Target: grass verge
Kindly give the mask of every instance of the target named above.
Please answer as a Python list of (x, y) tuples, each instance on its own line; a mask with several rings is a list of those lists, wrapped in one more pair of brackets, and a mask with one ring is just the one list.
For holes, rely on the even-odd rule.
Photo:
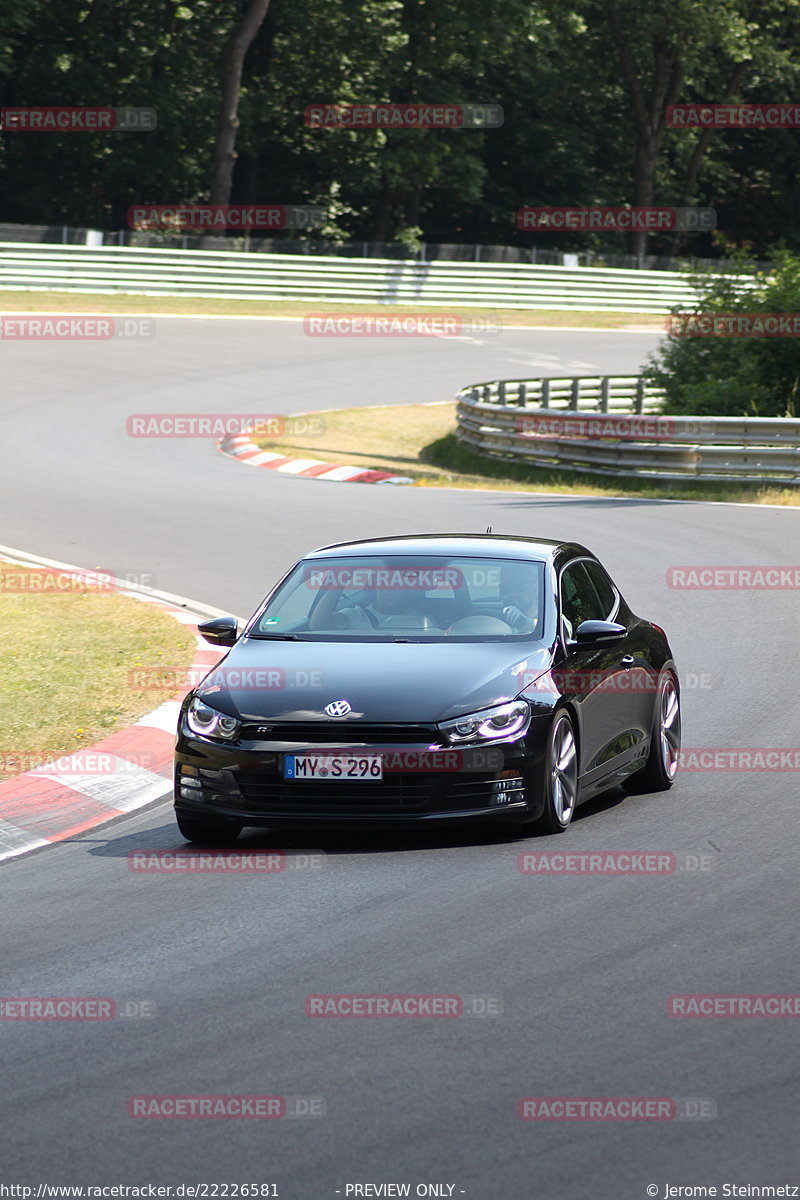
[(293, 432), (291, 417), (287, 421), (287, 432), (278, 440), (268, 437), (256, 440), (260, 448), (293, 457), (307, 457), (389, 471), (412, 478), (416, 486), (539, 492), (589, 496), (738, 502), (800, 506), (800, 488), (684, 481), (673, 483), (644, 480), (611, 479), (575, 472), (539, 468), (501, 459), (485, 458), (455, 439), (455, 403), (433, 405), (392, 406), (320, 413), (314, 423), (318, 432), (301, 432), (309, 422), (297, 417)]
[(368, 304), (335, 304), (319, 301), (289, 301), (235, 300), (212, 297), (176, 297), (121, 294), (88, 294), (53, 291), (0, 291), (0, 312), (136, 314), (151, 313), (200, 316), (267, 317), (283, 316), (301, 318), (310, 313), (348, 313), (389, 315), (407, 313), (420, 316), (423, 312), (455, 314), (467, 321), (473, 319), (502, 326), (604, 329), (627, 329), (665, 331), (666, 316), (652, 313), (600, 312), (447, 307), (430, 305), (417, 307)]
[[(194, 658), (195, 636), (159, 607), (95, 588), (55, 591), (52, 572), (0, 562), (0, 620), (4, 633), (0, 650), (0, 704), (4, 726), (0, 750), (0, 780), (37, 765), (88, 746), (132, 723), (173, 695)], [(129, 674), (137, 668), (158, 668), (168, 675), (167, 687), (137, 691)]]

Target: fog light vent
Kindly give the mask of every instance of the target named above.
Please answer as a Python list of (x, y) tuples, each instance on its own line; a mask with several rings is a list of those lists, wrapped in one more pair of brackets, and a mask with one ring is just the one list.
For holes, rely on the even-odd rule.
[(495, 806), (501, 806), (525, 801), (525, 788), (523, 778), (518, 774), (504, 773), (504, 776), (493, 781), (491, 787), (491, 803)]
[(197, 801), (203, 799), (203, 786), (196, 767), (189, 766), (181, 766), (178, 771), (178, 794), (183, 799)]

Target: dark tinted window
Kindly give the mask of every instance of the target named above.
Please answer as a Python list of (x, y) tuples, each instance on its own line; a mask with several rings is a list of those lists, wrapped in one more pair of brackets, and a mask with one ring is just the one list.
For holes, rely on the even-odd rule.
[(597, 562), (588, 561), (583, 564), (593, 586), (603, 610), (603, 619), (609, 619), (617, 603), (617, 597), (612, 583), (601, 566)]
[(563, 572), (561, 578), (561, 593), (562, 613), (565, 619), (567, 636), (571, 637), (582, 622), (588, 620), (604, 620), (609, 609), (606, 609), (587, 571), (586, 563), (582, 561), (569, 565)]
[(267, 603), (250, 630), (250, 636), (291, 635), (305, 639), (322, 638), (393, 640), (404, 639), (440, 641), (445, 638), (492, 640), (505, 637), (541, 636), (544, 608), (544, 568), (538, 561), (422, 555), (416, 558), (401, 555), (382, 557), (342, 555), (302, 561)]

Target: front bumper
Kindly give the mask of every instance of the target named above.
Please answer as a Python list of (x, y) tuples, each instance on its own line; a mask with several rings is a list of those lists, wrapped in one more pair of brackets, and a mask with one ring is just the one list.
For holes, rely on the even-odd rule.
[[(396, 729), (368, 740), (358, 737), (355, 730), (336, 740), (335, 751), (383, 754), (384, 779), (354, 783), (287, 779), (283, 775), (283, 755), (335, 752), (328, 739), (249, 742), (230, 747), (180, 733), (175, 756), (175, 808), (184, 815), (197, 818), (230, 819), (244, 826), (295, 825), (361, 826), (412, 825), (446, 821), (490, 821), (510, 824), (536, 818), (541, 812), (540, 759), (527, 738), (518, 742), (472, 747), (469, 755), (452, 754), (454, 748), (441, 745), (433, 728), (426, 740), (402, 741)], [(415, 770), (402, 769), (411, 761)]]

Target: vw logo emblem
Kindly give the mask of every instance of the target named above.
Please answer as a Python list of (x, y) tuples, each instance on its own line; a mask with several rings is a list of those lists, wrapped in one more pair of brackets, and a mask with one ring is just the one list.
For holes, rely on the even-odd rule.
[(341, 699), (332, 702), (325, 706), (324, 710), (330, 717), (345, 717), (351, 710), (351, 706), (347, 700)]

